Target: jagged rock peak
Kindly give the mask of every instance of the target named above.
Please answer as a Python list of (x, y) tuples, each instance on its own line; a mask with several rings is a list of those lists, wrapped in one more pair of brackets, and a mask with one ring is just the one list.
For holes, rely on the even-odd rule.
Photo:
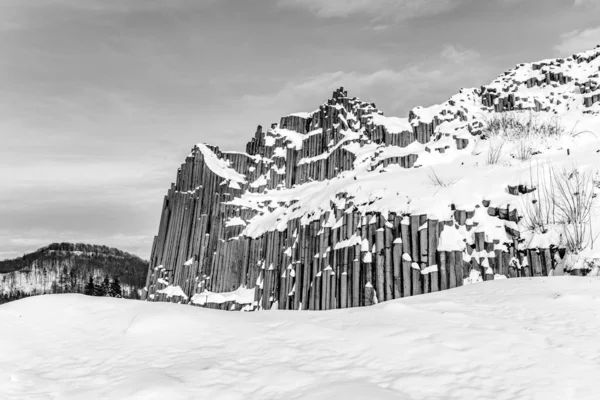
[[(281, 308), (317, 309), (371, 304), (375, 301), (452, 287), (476, 276), (509, 275), (508, 265), (529, 263), (531, 270), (543, 275), (555, 268), (554, 258), (559, 242), (553, 235), (532, 236), (520, 225), (523, 205), (514, 198), (530, 194), (523, 182), (531, 174), (512, 141), (501, 142), (506, 158), (492, 168), (486, 154), (494, 149), (484, 133), (499, 112), (517, 119), (533, 114), (562, 137), (549, 145), (548, 138), (527, 138), (525, 156), (558, 154), (568, 142), (573, 149), (576, 145), (560, 125), (564, 122), (594, 131), (600, 112), (600, 47), (571, 57), (519, 64), (490, 83), (477, 88), (465, 88), (440, 105), (412, 108), (407, 118), (387, 117), (373, 104), (349, 96), (344, 88), (335, 89), (331, 98), (311, 112), (289, 114), (266, 130), (259, 126), (244, 152), (221, 151), (218, 147), (198, 143), (178, 170), (177, 179), (165, 197), (159, 231), (154, 240), (146, 289), (148, 299), (191, 302), (196, 305), (217, 302), (235, 307), (269, 308), (277, 302)], [(589, 147), (581, 147), (581, 159), (587, 159)], [(398, 277), (398, 270), (407, 266), (402, 260), (408, 262), (408, 270)]]

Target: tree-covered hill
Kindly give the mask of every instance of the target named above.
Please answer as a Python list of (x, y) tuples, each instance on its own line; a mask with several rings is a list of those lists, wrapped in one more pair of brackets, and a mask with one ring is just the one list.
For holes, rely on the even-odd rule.
[(145, 283), (148, 262), (136, 256), (118, 249), (100, 245), (77, 243), (54, 243), (14, 259), (0, 261), (0, 297), (6, 301), (32, 295), (54, 293), (83, 293), (85, 285), (88, 281), (90, 276), (96, 281), (100, 282), (106, 277), (117, 277), (123, 286), (123, 296), (130, 298), (138, 298)]

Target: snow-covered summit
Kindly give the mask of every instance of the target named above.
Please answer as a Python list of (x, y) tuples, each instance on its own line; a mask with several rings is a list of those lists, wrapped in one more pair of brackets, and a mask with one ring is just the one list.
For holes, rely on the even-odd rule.
[[(370, 283), (377, 300), (443, 289), (449, 284), (441, 281), (447, 259), (439, 260), (439, 252), (462, 252), (460, 278), (453, 278), (456, 285), (475, 268), (483, 278), (511, 274), (503, 269), (511, 259), (534, 270), (540, 264), (539, 274), (547, 274), (556, 267), (554, 252), (563, 245), (560, 232), (553, 227), (529, 230), (523, 218), (538, 193), (532, 190), (541, 185), (540, 171), (570, 168), (575, 161), (593, 169), (599, 148), (595, 132), (600, 133), (600, 48), (568, 57), (518, 65), (487, 85), (462, 90), (440, 105), (413, 108), (406, 118), (388, 117), (373, 104), (351, 96), (341, 87), (314, 112), (289, 114), (265, 130), (260, 125), (244, 152), (223, 152), (217, 147), (198, 144), (187, 158), (165, 200), (160, 228), (154, 243), (147, 289), (150, 299), (172, 298), (169, 287), (180, 286), (187, 299), (200, 292), (233, 292), (241, 286), (258, 288), (254, 306), (285, 302), (282, 308), (354, 306), (351, 294), (341, 294), (342, 281), (351, 281), (349, 269), (358, 259), (356, 291)], [(420, 271), (410, 288), (395, 289), (409, 274), (395, 282), (393, 277), (392, 242), (411, 259), (413, 270)], [(325, 276), (335, 282), (327, 285), (312, 280)], [(408, 237), (403, 238), (401, 226), (410, 226)], [(331, 296), (328, 301), (315, 300), (309, 296)], [(336, 293), (314, 293), (316, 286)], [(365, 273), (364, 268), (372, 262), (378, 266)], [(354, 302), (366, 304), (363, 292)], [(267, 277), (272, 270), (282, 281)], [(536, 260), (532, 260), (529, 249), (536, 249)], [(181, 267), (189, 259), (195, 259), (192, 265)], [(505, 253), (509, 261), (500, 261)]]
[(481, 88), (482, 101), (485, 106), (493, 107), (495, 111), (504, 111), (516, 109), (533, 109), (560, 114), (573, 110), (588, 113), (597, 114), (600, 109), (597, 104), (600, 100), (600, 46), (592, 50), (577, 54), (567, 58), (548, 59), (526, 64), (520, 64), (497, 78), (492, 83)]

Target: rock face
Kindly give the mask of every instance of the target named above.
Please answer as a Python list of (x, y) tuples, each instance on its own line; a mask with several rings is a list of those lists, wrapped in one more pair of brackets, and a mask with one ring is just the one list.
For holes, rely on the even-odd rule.
[(83, 293), (85, 285), (91, 275), (98, 285), (106, 275), (110, 278), (116, 277), (120, 279), (124, 297), (138, 299), (141, 295), (141, 291), (145, 281), (148, 263), (135, 256), (117, 249), (94, 245), (65, 243), (55, 243), (19, 258), (11, 260), (0, 261), (0, 303), (28, 296), (55, 293)]
[[(600, 109), (599, 80), (600, 52), (600, 48), (571, 57), (519, 65), (484, 87), (462, 90), (446, 102), (429, 108), (415, 107), (406, 118), (386, 117), (374, 104), (349, 96), (342, 87), (314, 112), (287, 115), (266, 130), (259, 126), (244, 153), (222, 151), (217, 147), (198, 143), (178, 170), (177, 178), (165, 196), (158, 233), (154, 240), (144, 295), (146, 300), (182, 302), (226, 309), (303, 309), (320, 310), (368, 305), (386, 300), (449, 289), (469, 282), (505, 277), (550, 275), (563, 255), (561, 242), (545, 235), (524, 235), (518, 203), (531, 192), (518, 177), (509, 176), (478, 193), (461, 174), (455, 181), (444, 182), (433, 169), (459, 168), (478, 156), (476, 149), (488, 118), (498, 112), (526, 110), (555, 115), (574, 113), (596, 119)], [(474, 173), (479, 181), (490, 183), (487, 169), (464, 167), (464, 176)]]

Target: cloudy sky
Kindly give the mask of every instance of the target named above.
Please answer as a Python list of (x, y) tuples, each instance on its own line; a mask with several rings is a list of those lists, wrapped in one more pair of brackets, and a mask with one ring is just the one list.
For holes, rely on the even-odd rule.
[(440, 103), (460, 88), (482, 85), (516, 63), (570, 54), (600, 44), (600, 0), (136, 0), (0, 0), (0, 259), (11, 258), (58, 240), (112, 245), (147, 258), (158, 223), (163, 195), (194, 142), (210, 142), (224, 149), (242, 150), (258, 124), (266, 125), (291, 112), (312, 110), (327, 99), (335, 87), (344, 86), (351, 94), (376, 103), (387, 115), (405, 116), (412, 106)]

